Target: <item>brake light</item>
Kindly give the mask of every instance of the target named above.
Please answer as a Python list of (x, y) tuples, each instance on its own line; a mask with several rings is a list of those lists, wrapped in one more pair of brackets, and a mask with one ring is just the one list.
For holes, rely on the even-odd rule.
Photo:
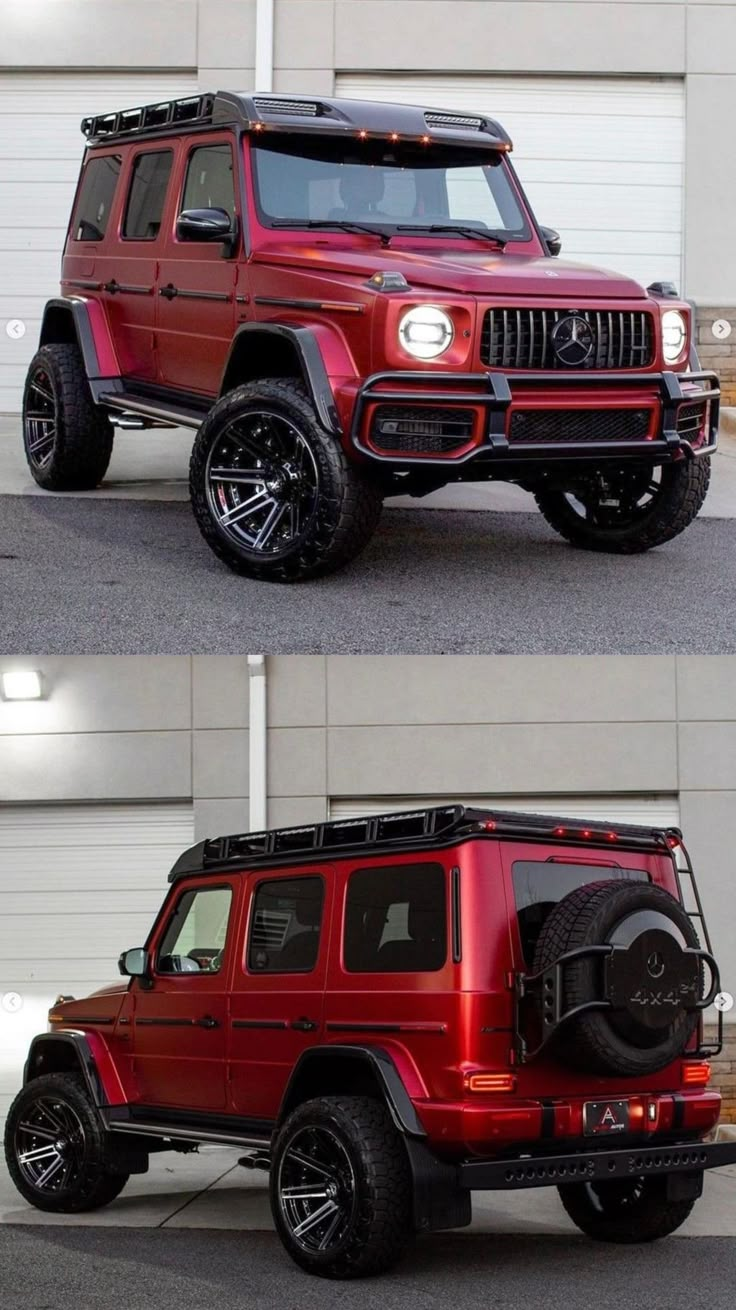
[(464, 1084), (466, 1091), (480, 1093), (508, 1093), (514, 1091), (516, 1080), (515, 1075), (508, 1073), (474, 1072), (465, 1075)]
[(690, 1087), (705, 1087), (709, 1082), (711, 1075), (711, 1066), (709, 1062), (705, 1061), (699, 1062), (684, 1062), (682, 1066), (682, 1085)]

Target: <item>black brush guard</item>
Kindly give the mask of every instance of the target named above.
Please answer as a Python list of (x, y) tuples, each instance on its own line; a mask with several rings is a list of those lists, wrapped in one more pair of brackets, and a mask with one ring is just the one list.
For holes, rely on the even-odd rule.
[[(640, 458), (656, 464), (683, 455), (696, 459), (717, 449), (720, 392), (718, 374), (707, 370), (680, 375), (670, 371), (637, 373), (612, 371), (592, 377), (590, 372), (472, 373), (398, 371), (376, 373), (368, 377), (356, 396), (350, 437), (355, 447), (370, 460), (403, 467), (440, 466), (447, 470), (479, 460), (486, 474), (496, 463), (516, 463), (531, 460), (594, 460), (607, 457)], [(648, 387), (656, 389), (661, 404), (657, 436), (652, 439), (613, 440), (594, 442), (510, 443), (506, 434), (508, 412), (512, 403), (521, 400), (516, 387), (534, 389), (580, 389), (581, 398), (589, 398), (598, 389), (622, 390)], [(401, 456), (382, 454), (366, 443), (361, 435), (366, 407), (372, 403), (417, 405), (423, 403), (446, 406), (456, 405), (482, 407), (486, 415), (482, 443), (459, 457), (416, 455), (401, 460)], [(709, 401), (708, 433), (702, 445), (695, 446), (677, 431), (679, 407)], [(682, 381), (699, 385), (697, 390), (683, 391)]]
[[(613, 1002), (605, 996), (568, 1009), (564, 1006), (564, 970), (567, 965), (582, 958), (597, 956), (609, 959), (617, 953), (624, 953), (626, 949), (609, 944), (600, 944), (577, 948), (563, 954), (551, 965), (536, 974), (516, 973), (514, 977), (514, 1031), (516, 1058), (519, 1064), (528, 1063), (542, 1050), (562, 1025), (582, 1014), (594, 1010), (613, 1009)], [(686, 1005), (685, 1009), (703, 1011), (711, 1005), (720, 989), (719, 969), (714, 958), (710, 952), (700, 948), (682, 948), (682, 955), (706, 963), (712, 979), (707, 994)], [(693, 1058), (704, 1058), (718, 1051), (702, 1048), (696, 1052), (686, 1052)], [(719, 1050), (722, 1034), (722, 1014), (719, 1010)]]

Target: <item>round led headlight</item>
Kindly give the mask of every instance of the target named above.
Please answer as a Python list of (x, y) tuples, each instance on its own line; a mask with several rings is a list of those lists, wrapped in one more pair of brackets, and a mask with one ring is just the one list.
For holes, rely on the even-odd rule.
[(686, 344), (687, 334), (687, 326), (684, 316), (677, 310), (666, 310), (662, 315), (662, 332), (664, 360), (668, 363), (675, 363), (682, 355)]
[(436, 358), (445, 352), (451, 345), (454, 335), (452, 320), (444, 310), (434, 306), (427, 305), (411, 308), (402, 318), (399, 324), (398, 333), (401, 346), (410, 354), (419, 359), (428, 360)]

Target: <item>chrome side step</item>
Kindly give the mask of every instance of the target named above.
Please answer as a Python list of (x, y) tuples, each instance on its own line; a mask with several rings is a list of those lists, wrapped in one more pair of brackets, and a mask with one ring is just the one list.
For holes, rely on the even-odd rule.
[(106, 1126), (110, 1132), (152, 1136), (174, 1140), (244, 1147), (258, 1150), (270, 1147), (270, 1138), (253, 1136), (212, 1130), (194, 1129), (177, 1126), (129, 1120), (122, 1121), (108, 1120)]
[(116, 410), (129, 411), (134, 414), (139, 414), (175, 426), (183, 426), (198, 429), (206, 416), (207, 408), (201, 410), (188, 406), (181, 407), (159, 400), (154, 401), (124, 392), (102, 392), (98, 398), (98, 403)]

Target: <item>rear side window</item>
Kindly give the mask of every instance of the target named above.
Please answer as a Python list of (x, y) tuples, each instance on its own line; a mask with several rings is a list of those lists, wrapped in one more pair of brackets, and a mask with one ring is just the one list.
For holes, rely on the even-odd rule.
[(256, 890), (250, 929), (248, 949), (248, 969), (253, 972), (272, 973), (311, 972), (317, 963), (321, 930), (324, 895), (323, 880), (319, 877), (299, 877), (292, 879), (279, 879), (260, 883)]
[(117, 155), (108, 155), (90, 159), (85, 168), (76, 205), (72, 229), (72, 239), (79, 241), (102, 241), (105, 235), (117, 183), (121, 169), (121, 157)]
[(619, 866), (576, 863), (567, 864), (554, 861), (515, 861), (512, 868), (514, 893), (525, 962), (531, 966), (542, 927), (549, 914), (558, 902), (575, 889), (592, 883), (617, 879), (638, 882), (649, 882), (648, 874), (644, 870), (624, 869)]
[(173, 157), (173, 151), (159, 151), (142, 153), (135, 159), (128, 196), (123, 227), (123, 238), (154, 241), (159, 233)]
[(344, 965), (348, 972), (417, 972), (436, 971), (444, 965), (447, 952), (447, 919), (444, 869), (438, 863), (417, 864), (356, 870), (350, 877), (347, 893), (344, 938)]
[(189, 158), (181, 210), (209, 208), (223, 208), (233, 218), (235, 209), (232, 150), (228, 144), (197, 147)]

